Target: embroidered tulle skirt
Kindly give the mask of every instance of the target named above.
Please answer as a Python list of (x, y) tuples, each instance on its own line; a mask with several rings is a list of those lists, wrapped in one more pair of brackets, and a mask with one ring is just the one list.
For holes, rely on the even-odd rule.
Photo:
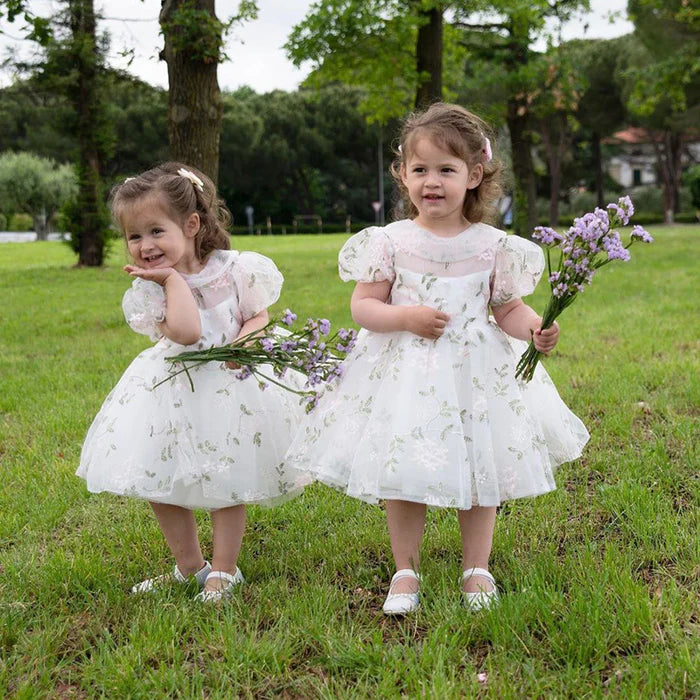
[(386, 333), (361, 332), (355, 349), (345, 362), (342, 380), (326, 392), (315, 411), (304, 420), (285, 458), (285, 467), (311, 471), (318, 480), (372, 504), (382, 499), (395, 499), (462, 508), (497, 505), (507, 499), (543, 494), (555, 488), (554, 471), (559, 464), (578, 458), (589, 436), (582, 422), (567, 408), (542, 365), (528, 385), (514, 379), (515, 365), (526, 344), (510, 340), (493, 322), (473, 322), (464, 332), (447, 334), (433, 342), (406, 332)]
[[(269, 505), (293, 496), (312, 480), (308, 474), (291, 466), (283, 466), (282, 461), (304, 411), (296, 395), (274, 385), (261, 390), (253, 377), (241, 381), (220, 363), (206, 363), (191, 370), (194, 392), (184, 373), (154, 388), (154, 384), (168, 375), (163, 349), (157, 345), (140, 354), (132, 363), (107, 398), (87, 433), (77, 474), (86, 480), (91, 492), (109, 492), (192, 508), (215, 509), (243, 503)], [(292, 375), (288, 381), (301, 381)]]

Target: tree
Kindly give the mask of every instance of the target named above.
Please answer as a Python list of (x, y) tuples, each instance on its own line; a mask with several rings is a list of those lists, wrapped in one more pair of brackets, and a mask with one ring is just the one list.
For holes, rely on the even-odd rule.
[(638, 42), (629, 48), (630, 64), (626, 74), (628, 91), (628, 109), (648, 131), (657, 157), (659, 172), (663, 183), (665, 216), (666, 223), (673, 223), (674, 215), (679, 209), (679, 187), (681, 178), (683, 149), (690, 130), (696, 130), (700, 111), (700, 9), (685, 0), (629, 0), (629, 13), (635, 24), (635, 38)]
[(568, 42), (562, 47), (567, 53), (583, 81), (583, 88), (576, 107), (575, 116), (579, 123), (582, 131), (590, 141), (593, 159), (594, 185), (597, 196), (597, 206), (604, 207), (604, 178), (601, 145), (602, 139), (622, 127), (627, 116), (620, 85), (618, 66), (623, 44), (617, 39), (611, 40), (579, 40)]
[(104, 106), (100, 99), (98, 76), (102, 66), (102, 55), (98, 48), (93, 0), (68, 0), (68, 20), (70, 35), (64, 46), (66, 58), (72, 59), (76, 78), (67, 81), (68, 95), (76, 113), (79, 148), (77, 168), (78, 180), (78, 210), (72, 233), (73, 246), (79, 254), (78, 265), (102, 266), (106, 241), (109, 234), (109, 217), (106, 210), (101, 178), (101, 152), (105, 135), (100, 126), (104, 127)]
[(62, 205), (77, 192), (76, 174), (69, 165), (58, 165), (55, 161), (27, 153), (6, 152), (0, 155), (0, 200), (5, 214), (20, 212), (26, 213), (32, 216), (35, 231), (39, 240), (46, 240), (50, 221)]
[(580, 74), (575, 71), (566, 52), (559, 47), (549, 51), (541, 58), (542, 70), (542, 88), (534, 94), (532, 109), (535, 123), (541, 136), (548, 164), (550, 187), (550, 201), (549, 222), (552, 227), (557, 227), (559, 208), (563, 161), (570, 149), (577, 126), (574, 116), (580, 97), (582, 85)]
[(163, 0), (159, 19), (165, 41), (164, 51), (160, 54), (168, 64), (169, 93), (168, 126), (171, 158), (196, 166), (217, 182), (219, 163), (219, 141), (223, 107), (217, 76), (218, 63), (226, 58), (223, 48), (226, 36), (234, 23), (257, 17), (257, 5), (251, 0), (241, 0), (238, 14), (223, 23), (216, 17), (213, 0)]
[(561, 0), (553, 3), (546, 0), (532, 0), (527, 3), (514, 3), (510, 0), (489, 0), (486, 6), (478, 7), (486, 14), (473, 16), (474, 6), (470, 3), (459, 3), (455, 10), (455, 26), (462, 28), (462, 42), (472, 56), (481, 64), (494, 69), (503, 77), (505, 97), (505, 119), (510, 133), (512, 165), (514, 178), (514, 230), (521, 235), (529, 234), (537, 223), (535, 171), (532, 156), (533, 140), (532, 104), (535, 93), (538, 89), (540, 76), (531, 46), (536, 38), (544, 34), (546, 20), (552, 16), (564, 22), (578, 12), (589, 8), (588, 0)]
[(313, 64), (313, 71), (305, 83), (309, 88), (339, 82), (365, 90), (361, 107), (370, 122), (387, 123), (390, 119), (402, 116), (414, 106), (422, 106), (443, 98), (445, 77), (450, 84), (452, 75), (443, 76), (443, 55), (447, 54), (447, 65), (452, 65), (451, 54), (460, 49), (454, 41), (443, 42), (443, 14), (449, 3), (432, 0), (318, 0), (311, 7), (307, 15), (292, 31), (285, 46), (288, 55), (297, 67), (308, 60)]
[(109, 147), (109, 132), (104, 120), (104, 102), (100, 94), (99, 77), (102, 70), (106, 41), (100, 41), (96, 31), (96, 19), (92, 0), (65, 0), (64, 11), (51, 18), (41, 18), (31, 12), (24, 0), (4, 0), (3, 5), (11, 22), (21, 14), (29, 28), (27, 38), (38, 42), (47, 50), (40, 67), (45, 79), (55, 80), (56, 89), (64, 91), (73, 109), (78, 146), (77, 170), (78, 186), (76, 216), (72, 224), (72, 242), (79, 255), (78, 265), (98, 266), (102, 264), (105, 244), (108, 234), (108, 221), (102, 188), (100, 169), (103, 151)]
[(244, 221), (244, 207), (253, 206), (259, 221), (268, 215), (276, 222), (290, 223), (295, 214), (316, 214), (336, 222), (350, 215), (357, 220), (368, 221), (371, 212), (370, 203), (375, 197), (373, 182), (375, 163), (375, 134), (358, 109), (361, 93), (357, 89), (336, 85), (314, 91), (303, 89), (293, 93), (278, 91), (259, 96), (248, 87), (224, 96), (220, 189), (237, 222)]

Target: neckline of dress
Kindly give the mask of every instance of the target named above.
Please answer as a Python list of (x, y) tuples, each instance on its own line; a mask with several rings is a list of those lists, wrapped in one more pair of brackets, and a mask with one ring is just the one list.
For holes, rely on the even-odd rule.
[(479, 227), (481, 222), (470, 223), (467, 227), (456, 234), (452, 236), (441, 236), (432, 232), (426, 228), (416, 223), (414, 220), (408, 219), (409, 222), (419, 231), (425, 234), (431, 241), (435, 241), (440, 243), (452, 241), (460, 239), (468, 233), (472, 231), (475, 227)]
[(209, 278), (213, 273), (215, 277), (221, 271), (215, 267), (218, 262), (221, 269), (226, 261), (222, 253), (231, 252), (218, 249), (214, 249), (209, 255), (202, 269), (196, 273), (188, 274), (181, 273), (183, 277), (189, 282), (195, 281), (199, 281), (199, 278)]

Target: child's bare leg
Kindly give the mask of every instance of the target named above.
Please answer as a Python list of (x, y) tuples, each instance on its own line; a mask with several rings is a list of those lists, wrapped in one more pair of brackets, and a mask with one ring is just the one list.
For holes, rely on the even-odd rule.
[(198, 538), (196, 523), (194, 514), (191, 510), (175, 505), (150, 502), (159, 524), (160, 528), (173, 555), (180, 571), (183, 575), (187, 576), (200, 570), (205, 564)]
[[(423, 535), (426, 515), (426, 504), (397, 500), (386, 500), (386, 508), (387, 522), (396, 569), (412, 569), (417, 570), (419, 565), (419, 551)], [(418, 591), (418, 582), (411, 578), (403, 578), (396, 582), (391, 593), (412, 593)]]
[[(240, 551), (245, 528), (246, 518), (245, 505), (238, 505), (212, 511), (213, 537), (213, 548), (212, 571), (224, 571), (233, 575), (237, 568), (237, 559)], [(229, 584), (224, 580), (217, 578), (211, 578), (206, 583), (205, 590), (218, 590), (226, 588)]]
[[(496, 507), (481, 507), (475, 506), (468, 510), (458, 510), (458, 517), (460, 526), (463, 552), (463, 569), (465, 570), (477, 567), (488, 570), (489, 559), (492, 547), (496, 513)], [(476, 575), (464, 581), (463, 590), (467, 592), (477, 592), (481, 589), (487, 591), (492, 589), (490, 582), (481, 576)]]

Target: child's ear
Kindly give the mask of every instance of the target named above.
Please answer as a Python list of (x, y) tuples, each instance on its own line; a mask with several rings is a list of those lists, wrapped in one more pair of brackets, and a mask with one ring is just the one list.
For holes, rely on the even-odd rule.
[(192, 238), (199, 232), (201, 225), (199, 214), (197, 212), (193, 212), (187, 219), (185, 223), (184, 231), (186, 236)]
[(401, 163), (399, 170), (399, 174), (401, 181), (404, 185), (405, 186), (407, 186), (407, 181), (405, 163)]
[(484, 172), (482, 163), (478, 163), (471, 169), (470, 169), (467, 187), (468, 191), (479, 186), (483, 178)]

